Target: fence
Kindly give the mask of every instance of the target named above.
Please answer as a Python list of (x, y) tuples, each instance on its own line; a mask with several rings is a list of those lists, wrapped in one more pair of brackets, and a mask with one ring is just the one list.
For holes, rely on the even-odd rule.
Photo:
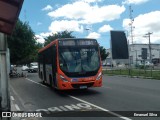
[(121, 68), (117, 67), (112, 67), (114, 68), (108, 67), (103, 67), (103, 74), (112, 75), (121, 75), (125, 76), (138, 77), (146, 78), (159, 79), (160, 81), (160, 67), (153, 66), (155, 67), (144, 67), (140, 68), (139, 66), (139, 68), (135, 68), (131, 67), (130, 69), (126, 67)]

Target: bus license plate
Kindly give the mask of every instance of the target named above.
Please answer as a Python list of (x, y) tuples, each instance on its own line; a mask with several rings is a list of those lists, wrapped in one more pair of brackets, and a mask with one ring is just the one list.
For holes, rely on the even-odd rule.
[(88, 87), (86, 86), (80, 86), (80, 89), (86, 89)]

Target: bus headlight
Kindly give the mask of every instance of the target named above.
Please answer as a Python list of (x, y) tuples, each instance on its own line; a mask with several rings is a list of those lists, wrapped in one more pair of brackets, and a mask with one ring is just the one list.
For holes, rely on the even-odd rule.
[(63, 80), (63, 82), (68, 82), (65, 78), (64, 76), (60, 75), (61, 80)]
[(100, 72), (97, 77), (96, 80), (99, 80), (102, 76), (102, 72)]

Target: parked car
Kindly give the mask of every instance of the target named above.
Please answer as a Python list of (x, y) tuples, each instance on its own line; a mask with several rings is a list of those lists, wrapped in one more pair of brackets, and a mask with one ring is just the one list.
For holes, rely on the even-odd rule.
[(22, 67), (22, 71), (26, 71), (30, 68), (26, 65), (23, 65)]
[(148, 61), (144, 61), (146, 62), (138, 63), (137, 65), (138, 67), (143, 68), (145, 67), (143, 66), (147, 67), (149, 67), (153, 68), (154, 66), (154, 64)]
[(30, 63), (30, 68), (29, 66), (28, 72), (32, 72), (30, 73), (34, 72), (37, 72), (38, 70), (38, 63), (36, 62), (32, 62), (34, 63)]
[(112, 65), (109, 61), (106, 65), (106, 66), (113, 67), (113, 63)]
[(106, 66), (107, 64), (106, 63), (102, 63), (102, 66)]
[(152, 66), (150, 67), (154, 66), (154, 64), (148, 61), (146, 61), (145, 64), (147, 66)]

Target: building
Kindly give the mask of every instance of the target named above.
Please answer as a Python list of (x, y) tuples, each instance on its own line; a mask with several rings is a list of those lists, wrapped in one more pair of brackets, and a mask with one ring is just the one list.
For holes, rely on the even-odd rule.
[(142, 50), (145, 49), (146, 49), (147, 54), (146, 59), (146, 61), (150, 61), (152, 62), (157, 59), (160, 59), (160, 44), (151, 44), (151, 54), (150, 52), (149, 45), (147, 44), (131, 44), (129, 47), (129, 51), (131, 64), (136, 64), (140, 62), (142, 63), (143, 62), (142, 55)]
[[(129, 46), (129, 50), (130, 62), (129, 60), (122, 60), (124, 59), (118, 60), (119, 59), (114, 60), (110, 59), (112, 58), (111, 55), (112, 57), (111, 51), (112, 50), (108, 49), (105, 51), (109, 52), (109, 56), (106, 58), (106, 62), (111, 63), (111, 60), (114, 65), (115, 67), (118, 64), (128, 64), (129, 62), (132, 64), (130, 65), (135, 65), (143, 62), (144, 60), (142, 58), (142, 50), (145, 49), (146, 49), (147, 54), (146, 58), (148, 58), (144, 61), (150, 61), (150, 54), (149, 45), (147, 44), (130, 44)], [(151, 44), (151, 61), (155, 63), (158, 63), (156, 62), (160, 63), (160, 44)]]

